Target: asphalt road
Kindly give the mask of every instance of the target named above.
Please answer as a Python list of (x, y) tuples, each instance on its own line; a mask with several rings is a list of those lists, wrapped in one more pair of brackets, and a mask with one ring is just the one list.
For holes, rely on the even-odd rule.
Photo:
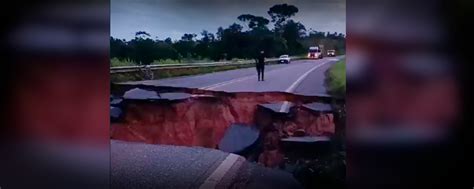
[[(246, 162), (242, 157), (216, 150), (201, 148), (194, 148), (174, 146), (133, 143), (112, 140), (111, 145), (111, 177), (112, 188), (214, 188), (219, 185), (232, 186), (239, 188), (300, 188), (299, 184), (288, 173), (270, 169)], [(294, 61), (290, 64), (268, 65), (265, 69), (265, 81), (257, 81), (256, 68), (247, 68), (199, 75), (147, 81), (127, 82), (151, 85), (197, 88), (220, 91), (235, 92), (260, 92), (277, 91), (288, 92), (305, 95), (326, 95), (326, 90), (324, 84), (324, 73), (333, 64), (343, 57), (335, 57), (316, 60), (302, 60)], [(290, 105), (288, 102), (282, 102), (280, 112), (286, 111)]]
[(266, 92), (273, 91), (288, 92), (305, 95), (326, 95), (327, 93), (324, 83), (325, 78), (324, 73), (335, 62), (344, 57), (341, 56), (337, 57), (328, 57), (317, 60), (294, 60), (289, 64), (267, 65), (265, 68), (265, 81), (257, 81), (256, 68), (248, 68), (233, 70), (212, 73), (193, 76), (189, 76), (156, 80), (138, 81), (125, 83), (137, 83), (151, 85), (197, 88), (220, 91), (233, 92)]
[(252, 189), (271, 188), (300, 188), (298, 182), (288, 173), (263, 167), (255, 164), (246, 162), (244, 158), (234, 154), (227, 153), (217, 150), (199, 147), (189, 147), (165, 145), (158, 145), (128, 142), (111, 140), (111, 188), (125, 188), (129, 189), (134, 188), (200, 188), (204, 189), (219, 188), (248, 188)]

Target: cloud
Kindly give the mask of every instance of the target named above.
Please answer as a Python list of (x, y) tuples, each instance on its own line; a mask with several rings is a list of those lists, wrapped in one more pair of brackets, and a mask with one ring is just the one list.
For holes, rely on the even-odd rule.
[(133, 1), (123, 0), (111, 0), (111, 35), (115, 37), (128, 39), (133, 38), (134, 31), (144, 30), (161, 39), (168, 37), (175, 39), (179, 39), (183, 33), (200, 33), (203, 29), (215, 33), (219, 26), (226, 27), (235, 22), (238, 23), (237, 16), (246, 13), (268, 17), (267, 10), (275, 4), (285, 3), (292, 4), (298, 7), (299, 11), (294, 19), (301, 22), (308, 28), (312, 28), (315, 30), (345, 33), (345, 0), (261, 0), (257, 1), (253, 0), (137, 0)]

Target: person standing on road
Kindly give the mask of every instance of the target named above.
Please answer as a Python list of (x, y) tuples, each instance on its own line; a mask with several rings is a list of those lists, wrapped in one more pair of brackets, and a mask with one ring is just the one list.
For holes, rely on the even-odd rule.
[(258, 75), (258, 81), (264, 81), (264, 75), (265, 61), (265, 57), (263, 49), (259, 54), (257, 60), (256, 67)]

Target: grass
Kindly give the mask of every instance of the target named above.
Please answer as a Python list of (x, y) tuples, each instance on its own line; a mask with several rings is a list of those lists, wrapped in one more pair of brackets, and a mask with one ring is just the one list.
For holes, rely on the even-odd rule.
[(112, 58), (110, 61), (110, 66), (113, 67), (126, 66), (130, 66), (137, 65), (134, 62), (128, 59), (122, 60), (117, 59), (119, 58)]
[[(171, 64), (190, 63), (201, 63), (216, 62), (207, 58), (203, 58), (205, 59), (184, 59), (180, 60), (168, 59), (155, 60), (151, 63), (152, 65), (167, 64)], [(110, 61), (110, 67), (129, 66), (136, 66), (137, 64), (133, 61), (128, 59), (122, 60), (121, 60), (117, 58), (112, 58)], [(245, 59), (239, 59), (235, 58), (229, 61), (234, 63), (238, 62), (247, 60)]]
[(333, 95), (340, 96), (345, 96), (346, 90), (346, 66), (345, 59), (343, 59), (331, 66), (331, 68), (326, 71), (326, 79), (325, 81), (326, 87), (329, 93)]
[[(232, 65), (226, 66), (208, 67), (186, 68), (175, 68), (171, 69), (153, 70), (155, 79), (162, 79), (166, 78), (175, 77), (204, 74), (215, 72), (230, 70), (242, 68), (252, 67), (255, 65), (249, 64), (244, 65)], [(115, 82), (136, 81), (143, 80), (142, 76), (140, 72), (127, 72), (125, 73), (117, 73), (111, 74), (111, 82)]]
[(162, 60), (155, 60), (151, 63), (152, 65), (165, 64), (178, 64), (183, 63), (180, 60), (166, 59)]

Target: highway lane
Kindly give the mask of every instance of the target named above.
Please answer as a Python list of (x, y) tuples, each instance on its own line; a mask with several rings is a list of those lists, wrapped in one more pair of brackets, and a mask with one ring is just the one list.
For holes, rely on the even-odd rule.
[(265, 69), (265, 81), (258, 81), (255, 68), (248, 68), (233, 70), (212, 73), (200, 75), (171, 78), (156, 80), (125, 82), (131, 84), (143, 84), (161, 86), (165, 86), (186, 87), (229, 92), (264, 92), (273, 91), (288, 92), (305, 95), (325, 95), (326, 91), (324, 84), (324, 72), (334, 63), (343, 57), (328, 57), (318, 60), (296, 60), (289, 64), (268, 65)]

